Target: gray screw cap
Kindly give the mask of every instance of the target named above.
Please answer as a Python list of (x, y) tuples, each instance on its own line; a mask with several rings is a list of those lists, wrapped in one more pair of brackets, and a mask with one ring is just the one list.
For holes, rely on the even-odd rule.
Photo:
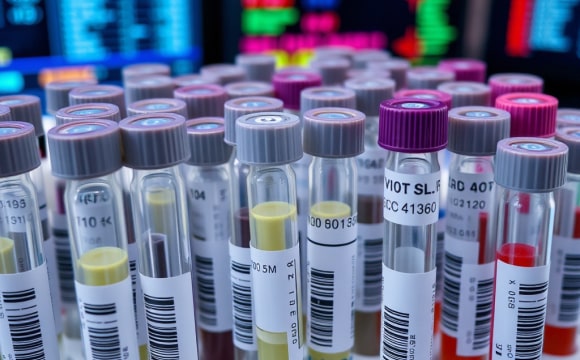
[(146, 99), (157, 98), (170, 98), (173, 96), (174, 84), (171, 77), (162, 75), (149, 75), (147, 76), (133, 77), (124, 82), (126, 101), (126, 103), (130, 104), (137, 101)]
[(440, 84), (437, 88), (437, 90), (450, 94), (452, 98), (452, 107), (473, 106), (490, 106), (490, 90), (489, 86), (478, 82), (464, 81), (454, 81)]
[(182, 87), (194, 85), (215, 84), (219, 85), (219, 79), (215, 76), (207, 74), (206, 75), (194, 74), (187, 74), (173, 78), (173, 80), (175, 87)]
[(74, 105), (88, 103), (107, 103), (116, 105), (119, 109), (120, 114), (122, 118), (126, 117), (126, 103), (123, 88), (113, 85), (93, 85), (91, 86), (83, 86), (72, 89), (69, 93), (69, 101), (71, 105)]
[(580, 109), (574, 108), (558, 108), (556, 116), (556, 124), (558, 128), (563, 127), (580, 126)]
[(447, 149), (452, 152), (459, 154), (471, 156), (490, 156), (495, 154), (498, 141), (508, 137), (509, 136), (510, 122), (511, 117), (509, 112), (495, 108), (486, 106), (468, 106), (455, 108), (449, 111), (448, 136), (448, 142)]
[(93, 85), (97, 84), (97, 80), (81, 80), (79, 81), (57, 81), (48, 83), (45, 87), (46, 108), (48, 113), (53, 115), (60, 109), (66, 107), (70, 105), (69, 100), (69, 92), (73, 89), (80, 86)]
[(42, 120), (42, 109), (40, 100), (37, 96), (29, 95), (13, 95), (11, 96), (4, 96), (0, 97), (0, 105), (7, 106), (10, 108), (11, 118), (14, 121), (20, 121), (29, 123), (34, 125), (36, 137), (44, 135), (44, 130)]
[(171, 70), (169, 66), (165, 64), (161, 63), (137, 63), (123, 67), (122, 72), (123, 82), (133, 77), (138, 77), (150, 75), (160, 75), (171, 76)]
[(265, 96), (270, 97), (274, 96), (274, 89), (272, 84), (264, 82), (256, 81), (244, 81), (242, 82), (235, 82), (225, 85), (224, 88), (228, 95), (230, 99), (234, 98), (252, 96)]
[(324, 107), (341, 107), (355, 109), (356, 107), (356, 96), (354, 90), (336, 87), (327, 87), (321, 86), (319, 87), (313, 87), (302, 90), (300, 94), (300, 109), (302, 113), (315, 108)]
[(232, 64), (211, 64), (200, 67), (200, 74), (203, 76), (207, 75), (217, 77), (221, 85), (225, 85), (234, 82), (245, 81), (247, 78), (246, 71), (243, 67)]
[(370, 117), (375, 117), (379, 115), (380, 103), (384, 100), (390, 99), (393, 97), (395, 86), (395, 81), (390, 79), (350, 79), (344, 83), (345, 88), (355, 91), (356, 101), (356, 108), (367, 116)]
[(438, 85), (445, 82), (454, 81), (455, 79), (455, 73), (452, 71), (440, 69), (434, 66), (422, 66), (409, 69), (406, 75), (406, 83), (408, 89), (437, 89)]
[(224, 111), (224, 104), (227, 99), (227, 94), (223, 87), (216, 85), (206, 84), (208, 85), (194, 85), (175, 89), (173, 97), (184, 101), (187, 105), (188, 118), (193, 118), (211, 116), (223, 117)]
[(377, 61), (371, 61), (367, 62), (367, 68), (373, 70), (380, 69), (389, 71), (392, 79), (396, 81), (396, 91), (406, 87), (406, 72), (410, 69), (411, 65), (409, 61), (401, 58), (390, 58), (392, 59)]
[(0, 122), (3, 121), (10, 121), (11, 119), (10, 111), (10, 107), (2, 105), (0, 105)]
[(231, 145), (235, 145), (235, 125), (236, 119), (242, 116), (254, 113), (267, 112), (282, 112), (284, 103), (280, 100), (272, 97), (243, 97), (229, 100), (224, 105), (225, 133), (225, 141)]
[(116, 105), (108, 103), (86, 103), (84, 104), (74, 105), (62, 108), (56, 112), (55, 116), (56, 124), (58, 125), (73, 121), (76, 121), (92, 119), (105, 119), (115, 121), (117, 122), (121, 120), (119, 109)]
[(274, 56), (266, 54), (238, 54), (235, 61), (237, 65), (245, 69), (248, 81), (257, 81), (270, 82), (272, 81), (272, 77), (275, 71), (276, 60)]
[(205, 117), (203, 118), (191, 119), (186, 122), (189, 144), (191, 156), (187, 163), (196, 166), (211, 166), (223, 164), (229, 161), (234, 148), (224, 141), (224, 136), (225, 128), (223, 118), (215, 117)]
[(181, 115), (187, 118), (187, 110), (186, 103), (182, 100), (171, 98), (154, 98), (152, 99), (148, 99), (137, 101), (131, 104), (127, 107), (127, 111), (129, 116), (148, 113), (173, 113)]
[(573, 127), (565, 127), (557, 130), (555, 139), (567, 145), (569, 149), (568, 166), (568, 173), (580, 174), (580, 126)]
[(327, 86), (340, 86), (346, 80), (347, 76), (347, 72), (350, 68), (350, 61), (344, 58), (325, 58), (321, 59), (310, 61), (310, 67), (316, 71), (321, 75), (322, 81), (322, 85)]
[(35, 134), (35, 129), (33, 125), (29, 123), (17, 121), (0, 122), (0, 178), (4, 178), (19, 175), (30, 171), (40, 166), (40, 155), (38, 149), (38, 141)]

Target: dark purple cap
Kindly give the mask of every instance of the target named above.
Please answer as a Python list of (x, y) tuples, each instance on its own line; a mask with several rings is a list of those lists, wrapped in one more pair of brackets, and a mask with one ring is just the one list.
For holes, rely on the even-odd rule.
[(406, 72), (410, 69), (411, 65), (409, 61), (405, 59), (399, 58), (392, 58), (387, 60), (373, 61), (367, 62), (367, 68), (371, 70), (375, 70), (379, 69), (383, 70), (387, 70), (391, 73), (391, 77), (396, 83), (396, 90), (398, 90), (406, 87)]
[(569, 149), (568, 166), (568, 173), (580, 174), (580, 126), (576, 126), (572, 127), (564, 127), (557, 130), (555, 139), (567, 145)]
[(325, 59), (312, 60), (310, 63), (310, 66), (313, 70), (318, 72), (321, 76), (322, 81), (322, 85), (329, 86), (340, 86), (346, 80), (347, 76), (347, 72), (350, 68), (350, 61), (344, 58), (327, 58)]
[(234, 98), (252, 96), (261, 96), (272, 97), (274, 94), (274, 89), (271, 83), (256, 81), (245, 81), (241, 82), (236, 82), (225, 85), (224, 88), (228, 95), (230, 99)]
[(393, 98), (397, 99), (406, 98), (423, 99), (430, 100), (434, 100), (442, 102), (450, 109), (452, 104), (452, 98), (450, 94), (438, 90), (426, 89), (417, 89), (413, 90), (400, 90), (394, 93)]
[(454, 153), (470, 156), (490, 156), (495, 154), (498, 141), (509, 136), (510, 120), (510, 113), (493, 107), (485, 106), (466, 106), (455, 108), (449, 111), (448, 138), (448, 142), (447, 149)]
[(46, 109), (48, 114), (54, 114), (60, 109), (66, 107), (70, 105), (69, 100), (69, 93), (72, 89), (80, 86), (93, 85), (97, 85), (97, 80), (80, 80), (78, 81), (57, 81), (48, 83), (45, 87)]
[(331, 158), (343, 158), (356, 156), (364, 152), (365, 115), (359, 111), (346, 108), (328, 107), (309, 110), (303, 113), (303, 148), (305, 153), (318, 157)]
[(283, 102), (277, 98), (267, 97), (243, 97), (229, 100), (224, 105), (225, 133), (225, 141), (231, 145), (235, 145), (235, 123), (236, 119), (242, 116), (254, 113), (265, 112), (283, 112)]
[(93, 119), (89, 120), (69, 122), (54, 127), (47, 132), (52, 172), (54, 176), (66, 179), (83, 179), (94, 178), (112, 173), (121, 168), (121, 144), (120, 133), (117, 123), (109, 120)]
[(0, 105), (0, 121), (11, 121), (10, 108), (10, 107), (2, 105)]
[(62, 108), (55, 113), (56, 124), (58, 125), (73, 121), (77, 121), (93, 119), (105, 119), (117, 122), (121, 120), (121, 118), (118, 107), (116, 105), (108, 103), (86, 103), (84, 104), (74, 105)]
[(187, 110), (186, 103), (182, 100), (171, 98), (156, 98), (152, 99), (149, 99), (137, 101), (131, 104), (127, 107), (127, 111), (129, 116), (148, 113), (157, 113), (161, 112), (166, 113), (173, 113), (181, 115), (187, 118)]
[(13, 95), (9, 96), (4, 96), (0, 97), (0, 105), (6, 106), (10, 108), (11, 120), (16, 121), (28, 122), (34, 126), (36, 136), (41, 136), (44, 134), (44, 130), (42, 120), (42, 109), (40, 100), (37, 96), (29, 95)]
[(381, 49), (360, 49), (355, 52), (352, 57), (353, 63), (353, 67), (356, 69), (362, 69), (366, 68), (369, 61), (377, 61), (388, 60), (391, 56), (389, 52), (385, 50)]
[(580, 109), (574, 108), (560, 108), (557, 110), (556, 121), (556, 125), (559, 129), (561, 127), (580, 126)]
[(202, 76), (208, 75), (213, 76), (218, 78), (221, 85), (225, 85), (234, 82), (245, 81), (247, 78), (246, 70), (243, 67), (232, 64), (211, 64), (200, 67), (200, 72)]
[(88, 103), (108, 103), (116, 105), (119, 109), (120, 114), (122, 118), (126, 117), (126, 106), (123, 88), (113, 85), (89, 85), (74, 88), (69, 93), (69, 101), (71, 105), (74, 105)]
[(491, 91), (491, 103), (495, 105), (495, 99), (501, 95), (508, 93), (519, 92), (526, 92), (541, 93), (543, 90), (543, 79), (535, 75), (522, 73), (498, 73), (500, 74), (495, 74), (489, 77), (488, 81)]
[(137, 63), (123, 67), (122, 72), (123, 82), (132, 77), (137, 77), (153, 75), (160, 75), (171, 76), (171, 70), (169, 66), (165, 64), (161, 63)]
[(303, 89), (317, 86), (321, 86), (322, 81), (320, 75), (310, 71), (295, 71), (283, 70), (275, 73), (273, 77), (273, 83), (275, 91), (275, 96), (283, 101), (285, 108), (293, 110), (300, 110), (300, 94)]
[(549, 139), (544, 139), (532, 137), (511, 137), (498, 142), (495, 160), (495, 180), (497, 184), (503, 187), (519, 191), (530, 192), (547, 192), (552, 191), (564, 185), (566, 180), (567, 170), (568, 147), (561, 142)]
[(558, 100), (550, 95), (535, 93), (508, 93), (498, 97), (495, 102), (495, 107), (510, 112), (511, 116), (511, 124), (510, 137), (528, 136), (545, 138), (554, 136), (556, 129), (556, 116), (558, 104)]
[(273, 55), (265, 54), (241, 54), (237, 55), (235, 61), (237, 65), (245, 69), (248, 81), (257, 81), (270, 82), (275, 71), (276, 59)]
[(350, 89), (335, 87), (322, 86), (320, 87), (313, 87), (305, 89), (301, 92), (300, 111), (303, 113), (314, 108), (327, 107), (340, 107), (354, 109), (356, 108), (356, 96), (354, 91)]
[(455, 80), (460, 81), (485, 82), (486, 76), (486, 63), (480, 60), (467, 58), (453, 58), (441, 60), (438, 64), (438, 68), (455, 72)]
[(378, 145), (385, 149), (405, 153), (420, 153), (433, 152), (444, 149), (447, 144), (448, 109), (445, 104), (439, 101), (418, 99), (403, 98), (383, 101), (380, 105)]
[(352, 69), (347, 71), (347, 79), (354, 79), (358, 78), (367, 79), (374, 79), (391, 78), (391, 74), (389, 70), (383, 69)]
[(452, 107), (471, 106), (490, 106), (490, 87), (480, 82), (466, 81), (454, 81), (440, 84), (437, 88), (437, 90), (450, 94), (452, 98)]
[(225, 128), (223, 118), (217, 117), (202, 117), (204, 118), (191, 119), (186, 122), (188, 139), (191, 155), (187, 163), (196, 166), (211, 166), (223, 164), (229, 161), (234, 148), (224, 141), (224, 136)]
[(194, 85), (216, 84), (219, 85), (219, 80), (216, 76), (205, 74), (207, 75), (193, 74), (188, 74), (173, 78), (173, 80), (175, 87), (184, 87)]
[(174, 84), (171, 77), (162, 75), (146, 75), (148, 76), (131, 77), (124, 82), (126, 101), (129, 104), (140, 100), (156, 98), (170, 98), (173, 96)]
[(390, 79), (382, 79), (350, 79), (345, 82), (345, 88), (349, 89), (355, 92), (356, 100), (356, 108), (367, 116), (370, 117), (375, 117), (379, 115), (379, 108), (382, 101), (392, 98), (395, 86), (395, 82)]
[(38, 149), (38, 141), (35, 134), (35, 129), (33, 125), (29, 123), (17, 121), (0, 122), (0, 177), (3, 178), (19, 175), (30, 171), (40, 166), (40, 155)]
[(178, 88), (174, 90), (174, 97), (184, 101), (187, 105), (188, 118), (193, 118), (211, 116), (223, 117), (224, 111), (223, 105), (227, 99), (227, 94), (224, 88), (218, 85), (206, 84), (208, 85), (194, 85)]
[(455, 81), (455, 75), (452, 71), (440, 69), (434, 66), (421, 66), (419, 67), (415, 67), (408, 70), (406, 76), (406, 84), (408, 89), (436, 89), (438, 85), (444, 82)]
[(167, 113), (154, 113), (131, 116), (123, 120), (118, 124), (121, 130), (121, 136), (124, 153), (124, 165), (134, 169), (158, 169), (170, 167), (186, 161), (190, 156), (190, 151), (187, 139), (187, 132), (184, 117), (180, 115)]

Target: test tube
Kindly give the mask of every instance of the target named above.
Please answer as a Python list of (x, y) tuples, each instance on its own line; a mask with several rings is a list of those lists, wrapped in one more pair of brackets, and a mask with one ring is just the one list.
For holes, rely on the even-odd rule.
[(161, 75), (146, 75), (148, 76), (133, 77), (124, 81), (126, 104), (131, 104), (137, 101), (142, 100), (156, 98), (169, 98), (173, 97), (174, 84), (172, 77)]
[(53, 115), (60, 109), (66, 107), (70, 105), (68, 93), (77, 86), (94, 85), (98, 84), (96, 80), (81, 80), (79, 81), (55, 81), (48, 83), (45, 87), (46, 109), (47, 113)]
[(566, 127), (575, 127), (580, 125), (580, 109), (572, 108), (559, 108), (557, 111), (556, 120), (556, 124), (557, 128)]
[[(234, 169), (232, 179), (232, 215), (233, 220), (230, 249), (230, 261), (233, 307), (233, 326), (235, 353), (236, 360), (257, 360), (257, 344), (256, 340), (252, 304), (253, 295), (251, 285), (250, 226), (247, 187), (247, 178), (249, 171), (249, 165), (240, 162), (237, 158), (236, 152), (234, 147)], [(246, 97), (229, 100), (224, 104), (225, 120), (225, 142), (231, 145), (236, 146), (235, 133), (235, 122), (238, 117), (258, 112), (278, 112), (283, 110), (283, 104), (281, 100), (267, 97)]]
[(171, 76), (171, 69), (168, 64), (158, 63), (136, 63), (134, 64), (127, 65), (122, 68), (122, 74), (123, 82), (133, 77), (137, 77), (153, 75), (158, 75)]
[(272, 77), (275, 71), (276, 59), (273, 55), (267, 54), (255, 54), (238, 54), (235, 59), (235, 64), (245, 69), (247, 76), (247, 80), (251, 81), (272, 82)]
[(187, 117), (187, 110), (186, 103), (182, 100), (170, 98), (155, 98), (153, 99), (148, 99), (137, 101), (128, 105), (127, 110), (128, 115), (130, 116), (148, 113), (157, 113), (161, 112), (166, 113), (172, 113)]
[(544, 329), (548, 296), (549, 264), (553, 233), (554, 211), (554, 191), (564, 185), (566, 178), (568, 148), (558, 141), (529, 137), (506, 138), (498, 142), (495, 163), (495, 179), (497, 192), (496, 215), (491, 229), (492, 235), (497, 237), (493, 316), (492, 321), (492, 338), (490, 350), (490, 359), (541, 359), (544, 340)]
[(208, 85), (194, 85), (178, 88), (174, 90), (174, 98), (184, 101), (187, 105), (188, 118), (193, 118), (211, 116), (215, 116), (222, 117), (224, 113), (224, 104), (227, 99), (227, 94), (224, 88), (218, 85), (206, 84)]
[(486, 63), (480, 60), (467, 58), (452, 58), (439, 61), (437, 67), (441, 69), (453, 71), (454, 72), (456, 81), (463, 81), (483, 83), (486, 78)]
[(377, 141), (379, 122), (379, 112), (380, 104), (383, 100), (392, 98), (395, 85), (393, 80), (385, 79), (361, 80), (353, 79), (345, 82), (345, 87), (354, 91), (356, 95), (356, 108), (365, 114), (365, 151), (357, 157), (358, 213), (358, 245), (356, 273), (355, 322), (355, 331), (353, 352), (358, 355), (367, 356), (378, 356), (380, 347), (381, 307), (382, 276), (383, 212), (383, 196), (384, 166), (386, 158), (383, 149), (378, 146)]
[(455, 73), (449, 70), (440, 69), (434, 66), (420, 66), (418, 67), (414, 67), (409, 69), (406, 74), (406, 83), (408, 89), (436, 89), (438, 85), (445, 82), (454, 81), (455, 79)]
[(148, 349), (151, 358), (161, 358), (198, 359), (196, 332), (191, 270), (191, 258), (185, 189), (179, 171), (179, 165), (190, 157), (184, 117), (168, 113), (154, 113), (133, 116), (122, 120), (119, 124), (124, 152), (124, 165), (134, 170), (131, 185), (131, 196), (135, 235), (139, 254), (138, 266), (146, 319)]
[(220, 84), (222, 85), (226, 85), (230, 83), (235, 82), (243, 81), (247, 80), (247, 76), (246, 71), (244, 67), (232, 64), (220, 63), (216, 64), (203, 65), (200, 69), (200, 74), (203, 76), (209, 75), (210, 76), (217, 77)]
[(555, 210), (554, 233), (551, 251), (550, 271), (544, 345), (543, 350), (544, 354), (560, 356), (570, 356), (576, 354), (579, 350), (578, 337), (578, 322), (580, 318), (580, 284), (578, 280), (579, 269), (577, 265), (580, 253), (580, 135), (580, 126), (560, 128), (555, 135), (557, 140), (567, 145), (569, 149), (567, 183), (555, 193)]
[(122, 87), (111, 85), (88, 85), (74, 88), (69, 93), (69, 102), (71, 106), (74, 105), (89, 103), (104, 103), (113, 104), (118, 107), (121, 118), (126, 118), (126, 105), (124, 91)]
[(439, 216), (440, 186), (441, 178), (437, 152), (447, 145), (447, 108), (443, 102), (408, 98), (387, 100), (381, 103), (378, 142), (379, 146), (388, 151), (385, 163), (384, 179), (384, 204), (383, 208), (384, 222), (382, 331), (381, 355), (383, 359), (432, 359), (436, 281), (436, 251), (437, 237), (436, 226)]
[[(84, 354), (87, 359), (139, 359), (131, 279), (129, 269), (122, 191), (114, 173), (121, 168), (121, 152), (120, 135), (117, 123), (109, 120), (86, 120), (71, 122), (53, 128), (48, 132), (53, 176), (67, 180), (65, 202), (69, 226), (78, 306), (80, 315)], [(99, 159), (92, 158), (93, 154), (99, 154)]]
[(490, 106), (490, 90), (489, 86), (479, 82), (467, 81), (454, 81), (440, 84), (437, 88), (437, 90), (450, 94), (452, 97), (452, 104), (451, 108), (466, 106)]
[(546, 94), (528, 93), (509, 93), (497, 97), (495, 103), (495, 107), (507, 111), (511, 114), (510, 137), (517, 137), (528, 136), (546, 138), (554, 137), (556, 129), (556, 116), (558, 104), (558, 100), (554, 97)]
[(448, 138), (448, 149), (452, 154), (449, 172), (444, 250), (443, 281), (443, 294), (441, 324), (442, 333), (441, 346), (441, 359), (452, 360), (486, 360), (489, 353), (495, 258), (495, 236), (487, 236), (487, 225), (495, 210), (494, 157), (498, 141), (509, 136), (510, 113), (491, 107), (479, 106), (453, 108), (449, 113)]
[(540, 77), (532, 74), (520, 73), (497, 73), (490, 76), (488, 80), (488, 85), (490, 86), (491, 94), (491, 104), (495, 104), (496, 97), (507, 93), (522, 92), (541, 93), (543, 90), (543, 79)]
[(391, 58), (387, 60), (371, 61), (367, 62), (367, 68), (371, 70), (376, 70), (378, 69), (387, 70), (391, 73), (391, 77), (396, 83), (396, 91), (407, 87), (406, 82), (406, 72), (410, 69), (411, 65), (409, 61), (405, 59), (399, 58)]
[(250, 219), (253, 301), (258, 352), (258, 359), (303, 360), (303, 328), (301, 302), (300, 255), (298, 237), (296, 206), (296, 180), (290, 164), (302, 157), (302, 146), (300, 121), (297, 116), (280, 112), (270, 112), (245, 115), (236, 120), (236, 139), (238, 160), (251, 166), (247, 179), (249, 215)]
[(186, 124), (191, 157), (182, 169), (184, 176), (188, 202), (190, 235), (194, 272), (193, 279), (196, 301), (201, 353), (200, 358), (208, 360), (217, 359), (234, 360), (234, 351), (232, 333), (232, 291), (230, 277), (229, 241), (231, 234), (231, 205), (232, 195), (231, 186), (232, 164), (230, 160), (233, 147), (224, 142), (224, 118), (207, 117), (188, 120)]
[(403, 89), (405, 90), (400, 90), (394, 93), (393, 98), (397, 99), (404, 98), (412, 98), (421, 99), (434, 100), (442, 102), (450, 109), (452, 104), (452, 96), (445, 92), (437, 90), (427, 89)]
[(233, 82), (223, 86), (228, 95), (230, 99), (239, 97), (256, 96), (261, 96), (272, 97), (274, 94), (274, 89), (271, 83), (264, 82), (258, 81), (244, 81), (240, 82)]
[(34, 126), (28, 123), (12, 121), (0, 122), (0, 153), (2, 157), (0, 164), (0, 302), (1, 309), (0, 324), (0, 353), (2, 358), (11, 359), (59, 359), (59, 354), (46, 260), (43, 248), (43, 235), (37, 199), (37, 192), (31, 180), (30, 172), (40, 166), (40, 159)]
[(309, 360), (343, 360), (350, 359), (354, 340), (354, 309), (356, 286), (355, 282), (357, 249), (357, 173), (355, 157), (364, 151), (365, 114), (352, 109), (327, 107), (310, 110), (304, 113), (304, 152), (312, 155), (312, 161), (309, 167), (309, 211), (307, 232), (308, 248), (306, 261), (308, 277), (307, 288), (307, 338)]

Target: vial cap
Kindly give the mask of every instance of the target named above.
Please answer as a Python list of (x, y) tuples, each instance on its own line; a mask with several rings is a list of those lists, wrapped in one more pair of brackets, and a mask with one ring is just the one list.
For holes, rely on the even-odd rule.
[(434, 152), (445, 148), (447, 142), (448, 108), (443, 102), (431, 100), (402, 98), (383, 101), (380, 105), (378, 145), (388, 150), (406, 153), (419, 153)]
[(409, 69), (406, 74), (406, 84), (408, 89), (436, 89), (438, 85), (444, 82), (455, 81), (455, 75), (452, 71), (440, 69), (434, 66), (422, 66)]
[(377, 69), (349, 69), (346, 75), (348, 79), (356, 79), (360, 78), (365, 79), (384, 79), (391, 78), (391, 74), (389, 70)]
[(303, 156), (302, 145), (302, 134), (300, 120), (296, 115), (280, 112), (265, 112), (245, 115), (236, 119), (236, 133), (237, 157), (241, 163), (260, 165), (266, 164), (271, 165), (276, 165), (287, 164), (298, 160)]
[(10, 107), (2, 105), (0, 105), (0, 122), (3, 121), (9, 121), (11, 120), (11, 116)]
[(360, 49), (355, 52), (352, 56), (353, 68), (358, 69), (362, 69), (366, 68), (369, 61), (378, 61), (387, 60), (392, 56), (388, 51), (381, 49)]
[(275, 73), (276, 60), (274, 56), (267, 54), (240, 54), (236, 56), (235, 64), (245, 69), (248, 81), (254, 81), (271, 82), (274, 71)]
[(45, 96), (47, 113), (54, 114), (60, 109), (69, 106), (69, 92), (73, 89), (80, 86), (94, 85), (98, 84), (96, 80), (80, 80), (78, 81), (56, 81), (48, 83), (45, 87)]
[(108, 120), (96, 119), (68, 122), (52, 128), (47, 132), (52, 172), (55, 176), (66, 179), (82, 179), (93, 178), (110, 174), (121, 168), (121, 144), (119, 128), (116, 122)]
[(168, 98), (156, 98), (152, 99), (148, 99), (137, 101), (132, 103), (128, 106), (127, 111), (129, 116), (148, 113), (171, 113), (178, 114), (184, 117), (187, 117), (187, 110), (186, 103), (180, 99)]
[(173, 97), (174, 84), (172, 79), (168, 76), (160, 75), (148, 75), (146, 76), (132, 77), (124, 82), (126, 101), (129, 104), (141, 100), (155, 98), (169, 98)]
[(321, 75), (322, 85), (331, 86), (337, 86), (342, 84), (346, 80), (347, 76), (347, 72), (350, 68), (350, 61), (344, 58), (324, 58), (322, 59), (314, 60), (310, 62), (310, 67)]
[(178, 88), (174, 90), (174, 97), (183, 101), (187, 104), (187, 112), (189, 118), (193, 118), (211, 116), (223, 117), (224, 111), (223, 105), (227, 99), (227, 94), (223, 87), (216, 85), (207, 84), (205, 85), (194, 85)]
[(356, 109), (370, 117), (375, 117), (379, 115), (379, 111), (380, 103), (384, 100), (391, 99), (393, 96), (395, 86), (395, 82), (390, 79), (372, 79), (351, 79), (346, 81), (344, 85), (347, 89), (354, 91), (356, 99)]
[(304, 152), (314, 156), (329, 158), (340, 158), (353, 157), (361, 154), (364, 150), (365, 115), (361, 112), (353, 109), (334, 107), (326, 107), (308, 110), (303, 114)]
[(165, 64), (161, 63), (137, 63), (123, 67), (122, 72), (123, 82), (124, 82), (133, 77), (138, 77), (150, 75), (161, 75), (170, 76), (171, 70), (169, 66)]
[(293, 110), (300, 110), (300, 94), (303, 89), (317, 86), (321, 86), (322, 82), (320, 75), (313, 72), (305, 71), (299, 71), (281, 70), (283, 71), (276, 72), (273, 77), (273, 83), (275, 92), (275, 96), (283, 101), (285, 108)]
[(257, 81), (245, 81), (241, 82), (236, 82), (225, 85), (224, 88), (228, 95), (230, 99), (234, 98), (252, 96), (263, 96), (270, 97), (274, 96), (274, 88), (270, 83)]
[(486, 78), (486, 63), (480, 60), (468, 58), (453, 58), (449, 59), (443, 59), (438, 64), (438, 68), (451, 71), (455, 73), (455, 80), (460, 81), (466, 81), (484, 83)]
[(219, 85), (219, 79), (215, 76), (207, 74), (206, 75), (194, 74), (188, 74), (173, 78), (173, 82), (175, 87), (184, 87), (194, 85), (216, 84)]
[(119, 122), (121, 119), (119, 109), (116, 105), (108, 103), (86, 103), (84, 104), (74, 105), (62, 108), (56, 112), (55, 116), (56, 124), (58, 125), (73, 121), (87, 120), (92, 119), (104, 119)]
[(530, 93), (508, 93), (497, 98), (495, 102), (495, 107), (510, 112), (511, 116), (510, 137), (530, 136), (537, 137), (553, 137), (556, 129), (556, 116), (558, 104), (558, 100), (554, 97), (546, 94)]
[(510, 113), (506, 111), (492, 107), (486, 106), (467, 106), (455, 108), (449, 111), (448, 138), (447, 150), (459, 154), (470, 156), (490, 156), (495, 154), (498, 141), (509, 136), (510, 120)]
[(134, 169), (158, 169), (170, 167), (186, 161), (190, 156), (190, 150), (187, 141), (187, 133), (184, 116), (168, 113), (152, 113), (132, 116), (122, 120), (119, 124), (121, 131), (121, 138), (124, 151), (124, 165)]
[(378, 61), (371, 61), (367, 62), (367, 69), (376, 70), (376, 69), (387, 70), (391, 73), (391, 78), (396, 81), (396, 90), (398, 90), (406, 87), (406, 72), (410, 69), (411, 65), (409, 61), (404, 59), (398, 58), (392, 58), (388, 60)]
[(569, 150), (568, 157), (568, 166), (567, 170), (569, 173), (580, 174), (580, 126), (577, 125), (573, 127), (565, 127), (557, 130), (556, 135), (556, 140), (561, 142), (568, 146)]
[(283, 102), (278, 99), (270, 97), (244, 97), (228, 100), (224, 105), (225, 135), (225, 140), (228, 144), (235, 145), (236, 138), (235, 125), (236, 119), (242, 116), (255, 113), (266, 112), (283, 112)]
[(488, 82), (491, 92), (491, 103), (494, 104), (496, 98), (503, 94), (517, 92), (526, 92), (541, 93), (543, 90), (543, 78), (531, 74), (519, 73), (498, 73), (500, 74), (495, 74), (489, 77)]
[(70, 105), (74, 105), (88, 103), (107, 103), (116, 105), (118, 107), (121, 118), (126, 117), (126, 103), (123, 88), (113, 85), (90, 85), (73, 88), (69, 93), (69, 101)]
[(38, 149), (38, 141), (36, 137), (34, 126), (29, 123), (17, 121), (5, 121), (0, 123), (0, 177), (2, 178), (19, 175), (30, 171), (40, 166), (40, 155)]
[(225, 85), (234, 82), (245, 81), (247, 78), (246, 72), (243, 67), (232, 64), (211, 64), (200, 67), (200, 72), (202, 76), (207, 75), (217, 77), (220, 84)]
[(212, 166), (222, 164), (228, 162), (231, 156), (233, 150), (232, 146), (224, 142), (224, 131), (225, 133), (224, 119), (219, 117), (205, 117), (203, 118), (191, 119), (186, 122), (188, 140), (191, 156), (187, 162), (188, 164), (196, 166)]
[(580, 126), (580, 109), (572, 108), (561, 108), (557, 110), (556, 123), (557, 127)]
[(480, 82), (466, 81), (455, 81), (453, 82), (448, 82), (440, 84), (437, 88), (439, 91), (450, 94), (452, 98), (452, 107), (471, 106), (490, 106), (490, 87)]
[(354, 109), (356, 108), (356, 96), (354, 91), (350, 89), (335, 87), (326, 87), (323, 86), (319, 87), (313, 87), (305, 89), (301, 92), (300, 109), (302, 113), (315, 108), (326, 107), (340, 107)]
[(434, 100), (442, 102), (446, 105), (448, 109), (451, 109), (452, 103), (452, 98), (450, 94), (438, 90), (426, 89), (416, 89), (412, 90), (406, 89), (397, 91), (393, 96), (394, 99), (409, 98), (429, 100)]
[(552, 191), (564, 185), (566, 178), (568, 151), (567, 146), (559, 141), (530, 137), (510, 137), (498, 142), (495, 160), (495, 180), (497, 184), (507, 188), (519, 191), (536, 192), (545, 192)]
[(44, 135), (44, 130), (42, 120), (42, 109), (40, 100), (37, 96), (29, 95), (13, 95), (9, 96), (4, 96), (0, 97), (0, 105), (6, 106), (10, 108), (11, 120), (16, 121), (28, 122), (34, 126), (36, 136), (38, 137)]
[(354, 50), (352, 47), (341, 45), (327, 45), (323, 46), (318, 46), (313, 49), (313, 59), (343, 58), (351, 61), (354, 54)]

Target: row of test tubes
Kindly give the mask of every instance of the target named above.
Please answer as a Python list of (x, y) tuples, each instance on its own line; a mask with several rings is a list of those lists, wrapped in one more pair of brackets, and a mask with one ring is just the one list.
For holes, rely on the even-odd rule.
[[(348, 55), (322, 48), (310, 69), (287, 69), (276, 72), (269, 56), (239, 56), (239, 66), (215, 65), (178, 81), (191, 81), (177, 88), (162, 65), (127, 67), (125, 89), (107, 85), (56, 83), (47, 86), (47, 98), (57, 126), (48, 131), (51, 172), (56, 177), (51, 237), (44, 191), (41, 187), (40, 155), (46, 152), (35, 114), (22, 110), (29, 97), (0, 98), (6, 120), (25, 120), (37, 126), (11, 121), (0, 123), (0, 145), (6, 161), (1, 198), (3, 249), (1, 278), (3, 339), (0, 348), (4, 357), (17, 359), (44, 358), (131, 359), (338, 359), (466, 359), (541, 358), (543, 352), (559, 355), (574, 355), (580, 293), (577, 281), (576, 213), (578, 187), (576, 179), (579, 129), (566, 127), (555, 136), (557, 100), (540, 92), (542, 79), (526, 74), (495, 75), (485, 86), (480, 61), (444, 61), (439, 68), (412, 68), (402, 59), (391, 59), (383, 52), (362, 52)], [(579, 117), (571, 110), (561, 110), (561, 123)], [(564, 189), (557, 192), (555, 222), (553, 192), (565, 184), (567, 166), (571, 176)], [(357, 61), (365, 63), (367, 70), (348, 70)], [(51, 294), (53, 308), (36, 296)], [(65, 269), (67, 244), (73, 257)], [(235, 83), (241, 74), (255, 82)], [(162, 74), (134, 74), (154, 68)]]

